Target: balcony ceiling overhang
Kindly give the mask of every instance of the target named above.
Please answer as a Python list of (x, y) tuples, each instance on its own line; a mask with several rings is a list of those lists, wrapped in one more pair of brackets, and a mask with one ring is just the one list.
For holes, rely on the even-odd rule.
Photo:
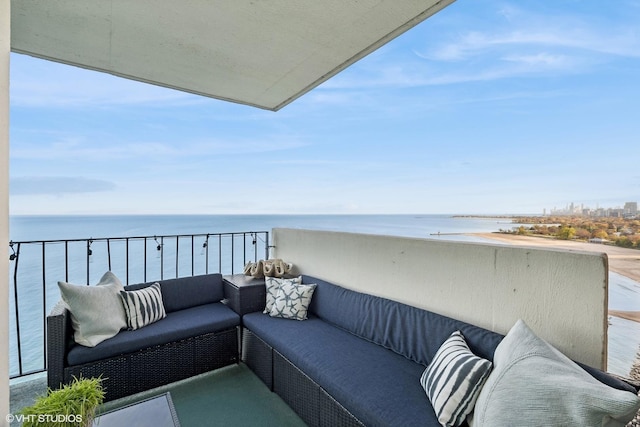
[(219, 99), (245, 104), (275, 111), (288, 104), (363, 57), (450, 4), (455, 0), (182, 0), (13, 0), (11, 6), (11, 49), (16, 52)]

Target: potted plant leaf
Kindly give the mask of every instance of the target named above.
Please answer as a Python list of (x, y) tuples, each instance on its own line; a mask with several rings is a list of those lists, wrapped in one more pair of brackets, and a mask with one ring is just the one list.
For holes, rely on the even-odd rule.
[(33, 405), (24, 408), (20, 411), (23, 421), (23, 427), (86, 427), (91, 426), (98, 406), (104, 401), (104, 391), (102, 387), (102, 378), (74, 378), (72, 382), (56, 390), (49, 389), (46, 395), (38, 397)]

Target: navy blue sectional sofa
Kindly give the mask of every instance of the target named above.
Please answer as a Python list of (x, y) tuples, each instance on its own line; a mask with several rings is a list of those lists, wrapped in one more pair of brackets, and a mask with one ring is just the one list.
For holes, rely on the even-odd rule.
[[(221, 301), (225, 298), (222, 276), (218, 274), (205, 275), (160, 281), (164, 307), (167, 314), (165, 318), (137, 330), (125, 330), (93, 347), (85, 347), (74, 342), (70, 314), (63, 304), (58, 304), (47, 318), (47, 330), (48, 386), (53, 389), (70, 382), (74, 376), (92, 377), (103, 376), (106, 395), (104, 400), (111, 400), (153, 388), (237, 362), (239, 353), (238, 342), (239, 315)], [(125, 290), (137, 290), (148, 286), (152, 283), (125, 286)]]
[[(74, 343), (70, 314), (63, 304), (58, 304), (47, 318), (48, 386), (53, 389), (70, 382), (73, 377), (103, 377), (108, 401), (239, 362), (239, 329), (242, 324), (242, 359), (273, 391), (277, 393), (311, 426), (440, 426), (419, 380), (422, 373), (442, 344), (455, 331), (460, 329), (473, 353), (490, 360), (504, 336), (457, 320), (386, 299), (357, 292), (311, 277), (303, 276), (303, 282), (317, 284), (309, 310), (309, 318), (303, 321), (275, 318), (259, 311), (247, 313), (242, 307), (256, 309), (265, 305), (264, 285), (251, 288), (262, 292), (241, 292), (232, 286), (224, 286), (221, 274), (206, 275), (159, 281), (167, 317), (136, 330), (125, 330), (91, 348)], [(595, 378), (616, 388), (634, 391), (632, 387), (600, 371), (585, 367)], [(147, 283), (124, 287), (128, 290), (137, 290), (151, 285)]]
[[(503, 339), (502, 335), (460, 321), (386, 299), (357, 292), (311, 277), (303, 276), (303, 283), (317, 283), (309, 311), (309, 319), (302, 321), (275, 318), (261, 312), (250, 313), (243, 316), (243, 334), (242, 359), (270, 388), (281, 396), (310, 426), (358, 425), (375, 426), (441, 426), (418, 379), (442, 343), (456, 330), (461, 330), (473, 353), (492, 361), (495, 349)], [(587, 368), (590, 373), (609, 385), (633, 391), (632, 387), (595, 369)]]

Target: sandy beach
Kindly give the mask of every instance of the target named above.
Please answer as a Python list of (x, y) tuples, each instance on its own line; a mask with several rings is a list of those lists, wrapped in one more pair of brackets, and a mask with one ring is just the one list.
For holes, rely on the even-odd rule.
[[(608, 257), (609, 269), (612, 271), (638, 282), (640, 282), (640, 250), (624, 248), (613, 246), (592, 243), (558, 240), (549, 238), (498, 233), (475, 233), (472, 235), (493, 240), (502, 243), (523, 246), (573, 250), (577, 251), (606, 253)], [(608, 314), (619, 317), (640, 322), (640, 311), (612, 311)]]
[(613, 310), (609, 310), (609, 315), (610, 315), (633, 321), (640, 322), (640, 311), (625, 311)]

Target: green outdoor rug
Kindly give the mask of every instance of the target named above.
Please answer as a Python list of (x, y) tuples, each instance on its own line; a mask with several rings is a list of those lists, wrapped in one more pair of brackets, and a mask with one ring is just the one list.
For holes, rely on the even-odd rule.
[(136, 395), (105, 404), (101, 410), (108, 411), (165, 392), (170, 392), (181, 427), (228, 426), (263, 426), (294, 427), (306, 425), (290, 407), (278, 396), (270, 391), (262, 381), (243, 363), (229, 366), (185, 380)]

